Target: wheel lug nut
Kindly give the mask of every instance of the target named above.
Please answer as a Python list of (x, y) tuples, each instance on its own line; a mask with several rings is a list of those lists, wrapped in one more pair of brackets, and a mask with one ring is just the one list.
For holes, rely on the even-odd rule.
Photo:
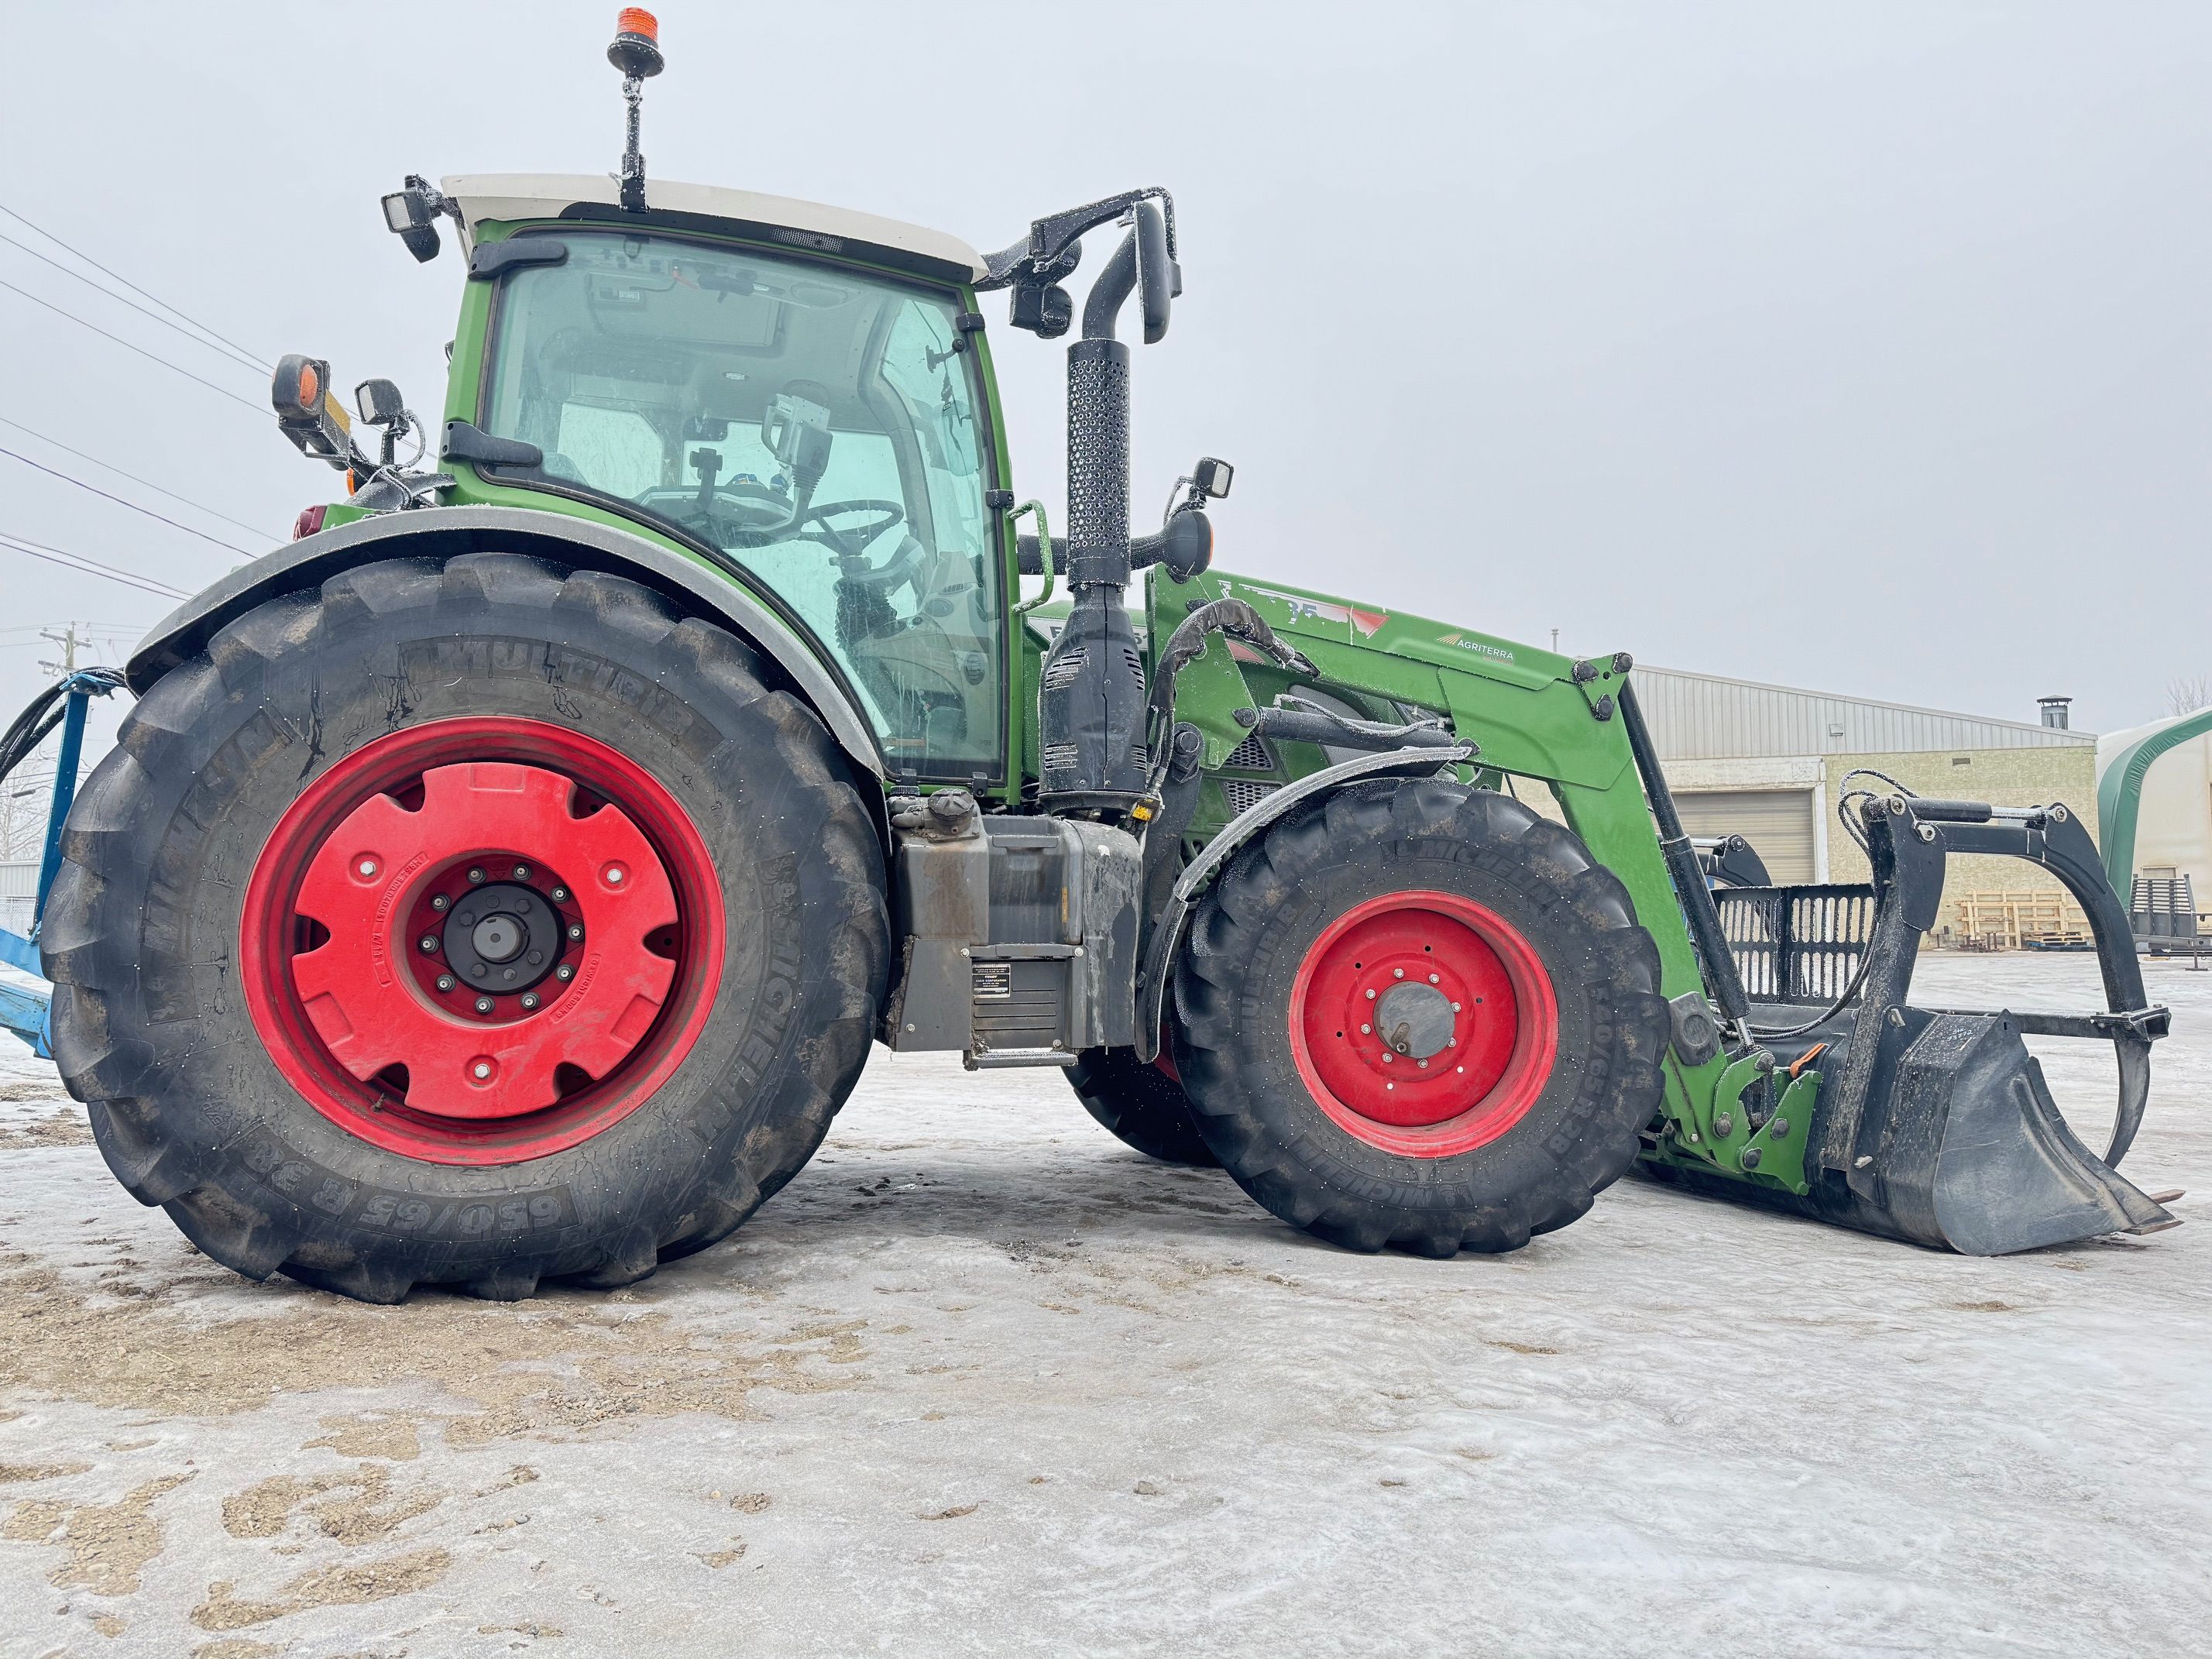
[(1395, 1056), (1391, 1053), (1386, 1052), (1382, 1058), (1384, 1064), (1393, 1063)]
[(568, 890), (565, 887), (557, 885), (550, 890), (549, 896), (555, 903), (566, 902), (569, 897)]
[(421, 949), (426, 953), (434, 953), (439, 950), (440, 941), (435, 935), (425, 934), (419, 941)]
[(467, 879), (472, 884), (482, 884), (486, 878), (486, 872), (482, 867), (471, 867), (467, 873)]
[[(475, 1011), (480, 1014), (489, 1014), (493, 1012), (495, 1006), (494, 1000), (488, 996), (479, 995), (475, 1000), (473, 1005)], [(480, 1072), (478, 1075), (485, 1075)]]
[(526, 1011), (533, 1011), (539, 1006), (540, 999), (535, 991), (523, 994), (520, 999), (520, 1006)]
[(441, 992), (451, 992), (455, 987), (457, 981), (453, 974), (448, 973), (440, 975), (435, 982), (437, 989)]
[(1359, 1027), (1361, 1034), (1365, 1035), (1371, 1034), (1371, 1024), (1364, 1023)]
[(541, 964), (544, 959), (543, 951), (532, 951), (528, 953), (527, 960), (529, 963), (533, 966)]
[(1433, 985), (1440, 982), (1440, 975), (1433, 973), (1428, 976), (1429, 982)]
[(447, 895), (440, 894), (433, 896), (430, 902), (432, 908), (437, 912), (443, 913), (450, 908), (451, 900)]
[(572, 940), (581, 940), (584, 936), (584, 929), (580, 924), (570, 924), (567, 930), (567, 937)]
[(555, 971), (556, 979), (565, 982), (573, 978), (574, 971), (573, 965), (564, 963), (556, 967)]
[(472, 1077), (480, 1081), (488, 1080), (492, 1074), (492, 1066), (489, 1061), (479, 1060), (471, 1068)]
[(1394, 969), (1394, 977), (1397, 979), (1403, 979), (1405, 975), (1403, 969)]
[(1450, 1005), (1454, 1012), (1462, 1012), (1461, 1002), (1455, 1001)]
[(1367, 1000), (1375, 1000), (1377, 994), (1373, 989), (1370, 989), (1365, 994)]
[(1424, 1059), (1419, 1060), (1417, 1063), (1419, 1068), (1426, 1069), (1429, 1063), (1427, 1060)]
[(530, 866), (524, 864), (518, 864), (514, 867), (513, 878), (518, 882), (527, 880), (531, 872)]

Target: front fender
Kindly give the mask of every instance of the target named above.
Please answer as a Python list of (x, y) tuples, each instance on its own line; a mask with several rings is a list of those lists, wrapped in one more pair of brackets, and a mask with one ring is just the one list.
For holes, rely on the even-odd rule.
[(1359, 756), (1314, 772), (1261, 798), (1224, 828), (1182, 872), (1145, 945), (1138, 981), (1135, 1050), (1139, 1060), (1151, 1064), (1164, 1045), (1164, 1022), (1175, 955), (1202, 894), (1232, 855), (1302, 803), (1350, 783), (1374, 777), (1433, 775), (1443, 768), (1472, 761), (1480, 746), (1463, 741), (1450, 747), (1385, 751)]
[(302, 538), (231, 571), (170, 613), (137, 646), (125, 672), (134, 694), (198, 653), (221, 628), (271, 597), (310, 587), (351, 567), (390, 557), (449, 557), (473, 550), (536, 554), (574, 568), (621, 574), (728, 627), (770, 659), (794, 691), (811, 707), (855, 763), (879, 778), (886, 775), (880, 752), (842, 676), (797, 628), (731, 579), (640, 535), (578, 518), (507, 507), (459, 506), (375, 515)]

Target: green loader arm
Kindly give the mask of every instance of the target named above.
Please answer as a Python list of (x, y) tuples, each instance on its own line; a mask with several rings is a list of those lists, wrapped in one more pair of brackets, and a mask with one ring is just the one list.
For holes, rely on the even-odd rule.
[[(1670, 999), (1705, 994), (1704, 974), (1671, 879), (1618, 705), (1629, 673), (1626, 657), (1592, 659), (1577, 678), (1577, 659), (1442, 623), (1213, 569), (1182, 583), (1157, 573), (1146, 594), (1151, 638), (1162, 641), (1194, 605), (1225, 596), (1243, 600), (1316, 665), (1330, 693), (1448, 714), (1457, 734), (1479, 741), (1484, 774), (1503, 780), (1522, 779), (1548, 787), (1568, 825), (1627, 889), (1639, 921), (1658, 946), (1663, 993)], [(1691, 1067), (1671, 1048), (1664, 1060), (1668, 1091), (1652, 1157), (1724, 1173), (1756, 1184), (1803, 1194), (1802, 1139), (1774, 1140), (1735, 1103), (1758, 1074), (1750, 1063), (1717, 1057)], [(1265, 702), (1281, 678), (1254, 654), (1248, 663), (1220, 636), (1177, 681), (1176, 720), (1195, 725), (1206, 738), (1205, 766), (1218, 769), (1248, 735), (1236, 715)], [(1808, 1070), (1792, 1082), (1790, 1104), (1806, 1122), (1820, 1074)], [(1326, 763), (1322, 751), (1309, 748), (1300, 772)], [(1744, 1152), (1759, 1150), (1746, 1169)]]

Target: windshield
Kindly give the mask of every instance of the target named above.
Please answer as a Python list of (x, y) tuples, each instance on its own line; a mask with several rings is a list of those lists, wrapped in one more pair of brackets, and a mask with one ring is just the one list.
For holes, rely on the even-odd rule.
[(738, 560), (807, 624), (847, 671), (896, 774), (965, 781), (999, 775), (1004, 704), (1000, 566), (986, 504), (979, 401), (953, 298), (846, 270), (657, 236), (580, 230), (562, 233), (564, 263), (525, 268), (506, 277), (495, 318), (484, 428), (538, 447), (544, 461), (525, 477), (618, 501)]

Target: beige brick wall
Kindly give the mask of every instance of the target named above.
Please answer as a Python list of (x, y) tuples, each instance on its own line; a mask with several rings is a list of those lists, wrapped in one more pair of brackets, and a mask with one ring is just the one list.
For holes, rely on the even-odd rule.
[[(2003, 806), (2043, 805), (2060, 801), (2075, 810), (2095, 837), (2094, 748), (2084, 744), (2064, 747), (1667, 762), (1670, 785), (1682, 790), (1797, 787), (1816, 781), (1830, 882), (1860, 884), (1870, 877), (1866, 859), (1837, 820), (1836, 804), (1844, 775), (1857, 768), (1880, 770), (1921, 795), (1980, 800)], [(2027, 860), (1985, 855), (1950, 859), (1939, 933), (1955, 926), (1954, 895), (1965, 892), (2029, 892), (2067, 897), (2060, 883)], [(1545, 785), (1522, 778), (1515, 782), (1516, 793), (1545, 816), (1565, 822)], [(1880, 787), (1875, 780), (1859, 780), (1855, 787)]]
[[(2063, 803), (2075, 811), (2095, 838), (2094, 748), (2083, 746), (1828, 757), (1823, 796), (1828, 817), (1830, 880), (1863, 883), (1869, 876), (1867, 860), (1835, 818), (1837, 798), (1846, 774), (1860, 767), (1881, 771), (1920, 794), (1985, 801), (1996, 805), (2021, 806)], [(2030, 891), (2058, 895), (2064, 890), (2047, 872), (2023, 860), (1972, 854), (1948, 860), (1941, 930), (1955, 925), (1954, 894), (1967, 891)], [(1853, 787), (1880, 787), (1875, 780), (1858, 780)]]

